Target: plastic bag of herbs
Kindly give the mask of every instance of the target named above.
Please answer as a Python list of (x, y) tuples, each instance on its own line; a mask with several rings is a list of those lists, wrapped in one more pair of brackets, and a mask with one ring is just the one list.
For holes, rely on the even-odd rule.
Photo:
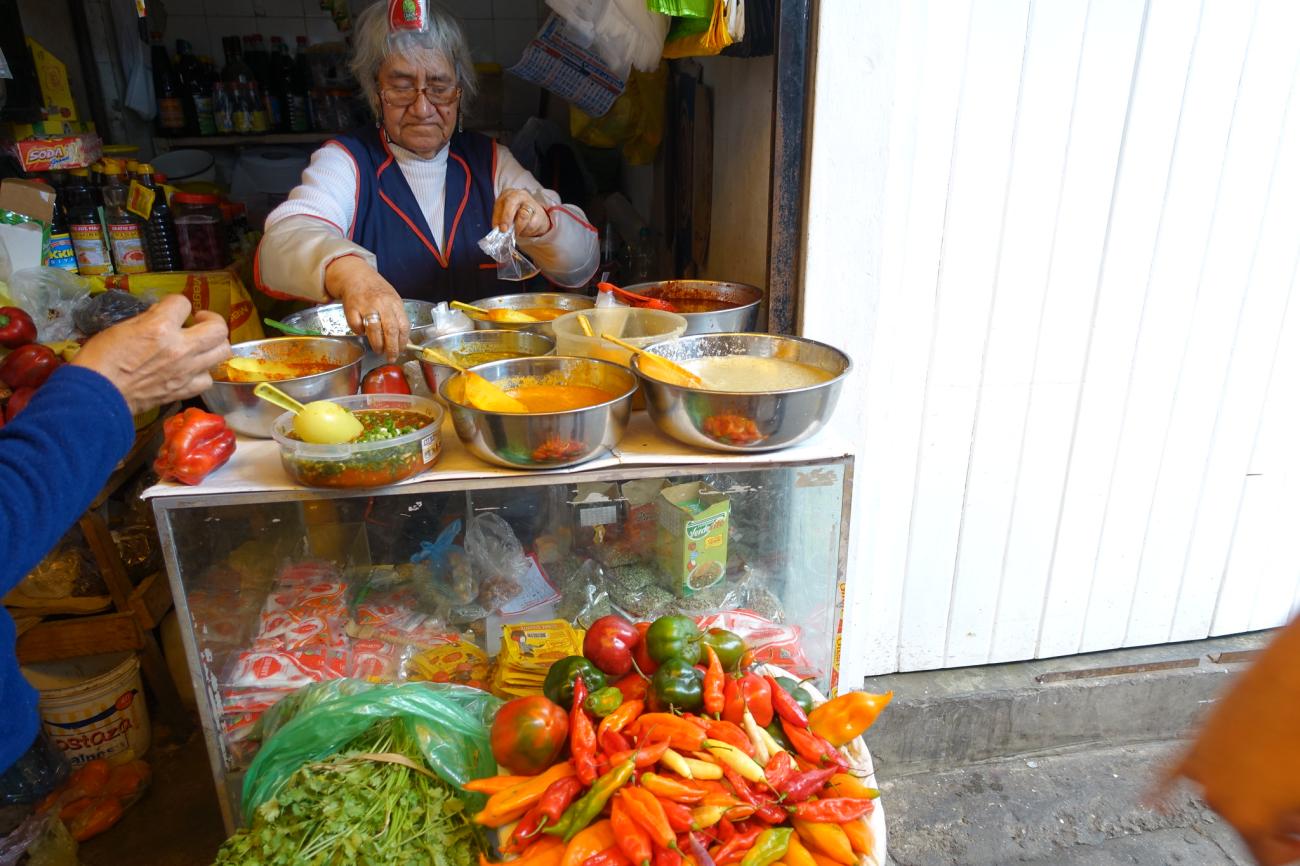
[(427, 863), (437, 866), (475, 866), (484, 841), (471, 816), (482, 806), (483, 797), (460, 789), (470, 779), (495, 774), (488, 736), (491, 719), (500, 701), (485, 692), (455, 685), (423, 683), (375, 684), (337, 680), (309, 686), (288, 697), (245, 777), (243, 792), (245, 827), (224, 843), (213, 866), (277, 866), (281, 864), (370, 864), (374, 866)]

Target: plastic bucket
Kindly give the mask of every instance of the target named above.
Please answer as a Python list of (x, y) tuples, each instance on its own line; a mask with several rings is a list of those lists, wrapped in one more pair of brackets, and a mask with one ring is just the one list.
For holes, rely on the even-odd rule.
[(150, 745), (150, 727), (137, 658), (133, 653), (118, 653), (27, 665), (21, 670), (39, 694), (39, 707), (43, 728), (75, 768), (95, 758), (115, 758), (122, 760), (142, 757)]

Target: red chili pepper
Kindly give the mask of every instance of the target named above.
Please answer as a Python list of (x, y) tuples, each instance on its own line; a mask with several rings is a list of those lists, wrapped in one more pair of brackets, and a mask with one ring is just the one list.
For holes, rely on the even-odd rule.
[(610, 822), (619, 848), (634, 866), (649, 866), (652, 855), (652, 846), (648, 833), (635, 822), (628, 812), (625, 800), (621, 792), (611, 802)]
[(791, 724), (782, 720), (782, 727), (799, 756), (808, 761), (818, 768), (832, 765), (847, 770), (847, 763), (842, 754), (828, 742), (808, 729)]
[(12, 350), (0, 363), (0, 381), (14, 389), (28, 387), (36, 388), (43, 384), (61, 363), (55, 352), (48, 347), (37, 343), (29, 343)]
[(586, 859), (583, 866), (632, 866), (631, 862), (622, 852), (617, 844)]
[[(652, 766), (660, 760), (669, 747), (668, 741), (664, 740), (649, 743), (636, 749), (632, 749), (610, 754), (609, 760), (611, 764), (616, 765), (621, 763), (629, 758), (634, 758), (634, 766), (638, 769), (644, 769)], [(619, 733), (612, 735), (622, 737)]]
[(808, 727), (808, 716), (792, 695), (779, 685), (771, 675), (765, 677), (770, 689), (772, 703), (775, 713), (782, 721), (804, 728)]
[(682, 856), (679, 851), (674, 849), (655, 846), (653, 858), (653, 866), (682, 866), (683, 860)]
[(773, 786), (775, 790), (784, 795), (784, 802), (800, 802), (806, 800), (819, 792), (834, 775), (841, 770), (836, 765), (823, 768), (816, 769), (790, 777), (782, 787)]
[(748, 825), (743, 829), (738, 825), (735, 830), (735, 835), (725, 842), (714, 858), (715, 866), (723, 866), (728, 863), (739, 862), (754, 844), (758, 837), (766, 828), (758, 824)]
[(780, 792), (787, 780), (794, 776), (799, 771), (794, 758), (787, 751), (781, 751), (773, 755), (764, 769), (764, 774), (769, 786), (774, 790)]
[(710, 738), (719, 740), (742, 750), (750, 757), (755, 757), (755, 751), (753, 743), (740, 727), (728, 721), (718, 720), (710, 720), (707, 724), (707, 733)]
[(680, 834), (691, 830), (693, 823), (691, 809), (686, 805), (662, 798), (656, 798), (660, 802), (672, 831)]
[(599, 774), (596, 759), (596, 738), (594, 726), (582, 707), (586, 699), (588, 692), (580, 674), (575, 678), (573, 690), (573, 701), (570, 712), (570, 749), (577, 778), (586, 786), (591, 786)]
[(10, 306), (0, 307), (0, 346), (12, 349), (35, 342), (37, 338), (37, 330), (33, 321), (27, 312), (19, 308)]
[(569, 776), (557, 780), (549, 785), (538, 802), (518, 823), (509, 841), (513, 850), (519, 850), (524, 842), (528, 841), (546, 826), (553, 826), (558, 823), (563, 813), (584, 788), (583, 783), (575, 776)]
[(703, 704), (705, 712), (716, 717), (722, 712), (725, 703), (724, 694), (724, 674), (722, 666), (715, 650), (709, 644), (703, 644), (708, 663), (703, 683)]
[(722, 769), (725, 778), (734, 790), (737, 797), (743, 802), (755, 808), (754, 817), (768, 824), (780, 824), (786, 820), (786, 814), (776, 805), (775, 801), (757, 793), (749, 785), (735, 770), (725, 764)]
[(4, 418), (5, 422), (12, 422), (17, 415), (25, 408), (31, 399), (37, 392), (37, 388), (23, 387), (15, 390), (9, 398), (5, 406)]
[(724, 816), (719, 821), (717, 825), (718, 835), (720, 840), (725, 843), (734, 838), (737, 832), (736, 827), (734, 822)]
[(773, 714), (771, 690), (766, 680), (755, 674), (750, 673), (738, 678), (729, 679), (726, 685), (723, 719), (738, 725), (743, 724), (743, 712), (747, 708), (761, 728), (771, 723)]
[(633, 747), (629, 739), (616, 731), (606, 729), (602, 726), (598, 731), (597, 737), (600, 749), (608, 755), (613, 755), (630, 751)]
[(164, 440), (153, 465), (154, 470), (165, 480), (172, 480), (191, 485), (197, 484), (210, 473), (227, 462), (235, 450), (235, 433), (227, 427), (222, 417), (191, 407), (163, 422)]
[(361, 394), (412, 394), (401, 366), (394, 364), (387, 364), (372, 369), (364, 376), (361, 387)]
[(794, 817), (812, 822), (841, 824), (856, 820), (871, 812), (874, 807), (874, 801), (869, 799), (849, 798), (832, 798), (798, 803), (790, 809)]

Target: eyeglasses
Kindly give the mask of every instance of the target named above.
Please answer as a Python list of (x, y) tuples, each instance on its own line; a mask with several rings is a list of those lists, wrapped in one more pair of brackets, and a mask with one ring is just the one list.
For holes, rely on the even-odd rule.
[(380, 96), (384, 103), (393, 108), (408, 108), (416, 102), (419, 94), (423, 93), (428, 102), (432, 105), (442, 107), (455, 103), (461, 95), (461, 87), (443, 83), (431, 83), (422, 88), (406, 85), (380, 89)]

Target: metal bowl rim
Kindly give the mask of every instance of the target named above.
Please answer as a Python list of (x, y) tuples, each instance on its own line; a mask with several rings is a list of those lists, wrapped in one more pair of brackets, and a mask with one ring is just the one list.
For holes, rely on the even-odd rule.
[[(449, 397), (445, 392), (448, 386), (456, 377), (449, 378), (438, 388), (438, 393), (450, 406), (484, 416), (510, 418), (521, 417), (549, 417), (567, 415), (613, 406), (621, 401), (629, 399), (635, 394), (638, 384), (634, 375), (633, 383), (626, 392), (610, 400), (584, 407), (546, 412), (510, 413), (484, 410), (461, 403)], [(526, 358), (508, 359), (486, 363), (472, 368), (477, 372), (490, 367), (527, 361), (542, 360), (571, 360), (608, 366), (625, 371), (629, 370), (625, 366), (601, 359), (559, 355), (545, 355)]]
[[(308, 315), (320, 309), (328, 307), (336, 307), (342, 309), (344, 305), (339, 301), (331, 301), (325, 303), (314, 305), (287, 315), (280, 319), (283, 324), (294, 326)], [(436, 307), (437, 303), (417, 299), (401, 298), (403, 305), (412, 304), (431, 310)], [(348, 333), (350, 334), (320, 335), (318, 336), (357, 341), (364, 341), (367, 335), (363, 334)], [(432, 327), (434, 322), (421, 325), (411, 325), (411, 331), (413, 332)], [(317, 336), (315, 335), (284, 335), (288, 336)]]
[(765, 300), (766, 294), (763, 289), (752, 284), (725, 280), (683, 279), (679, 280), (652, 280), (626, 285), (621, 288), (639, 294), (644, 294), (643, 289), (649, 287), (653, 288), (672, 283), (689, 285), (693, 283), (698, 283), (717, 285), (734, 286), (753, 291), (757, 296), (753, 301), (720, 310), (693, 312), (680, 312), (676, 314), (688, 317), (695, 316), (709, 316), (737, 311), (748, 310), (759, 305)]
[[(254, 346), (282, 341), (321, 340), (337, 341), (343, 346), (358, 353), (357, 357), (330, 370), (304, 376), (270, 381), (278, 387), (283, 383), (292, 383), (307, 382), (316, 378), (331, 375), (354, 365), (360, 365), (365, 356), (365, 350), (343, 337), (336, 337), (301, 335), (285, 335), (280, 337), (265, 338), (232, 344), (232, 357), (249, 357), (236, 355), (234, 351), (237, 347)], [(234, 386), (256, 386), (259, 382), (237, 382), (213, 377), (213, 388), (217, 385)]]
[[(491, 339), (493, 335), (509, 335), (513, 339), (520, 335), (540, 339), (549, 344), (549, 351), (555, 351), (556, 341), (552, 338), (534, 331), (498, 328), (491, 329), (476, 329), (465, 331), (459, 331), (433, 336), (422, 342), (415, 344), (422, 348), (429, 347), (434, 347), (437, 342), (446, 338), (459, 337), (466, 339)], [(448, 366), (432, 361), (428, 361), (421, 357), (419, 361), (439, 366)], [(546, 355), (527, 356), (530, 357), (546, 357)]]
[[(676, 360), (659, 354), (653, 350), (681, 341), (692, 341), (740, 336), (756, 336), (782, 339), (827, 349), (843, 358), (845, 365), (843, 370), (829, 379), (815, 384), (796, 388), (764, 391), (734, 391), (717, 389), (699, 388), (671, 383), (648, 375), (639, 368), (639, 353), (630, 360), (631, 368), (637, 377), (657, 386), (665, 386), (694, 394), (719, 395), (734, 397), (757, 397), (795, 394), (820, 389), (837, 383), (849, 374), (853, 368), (852, 358), (846, 352), (828, 344), (809, 338), (759, 332), (722, 332), (687, 335), (663, 341), (646, 347), (645, 351), (668, 360)], [(744, 355), (748, 357), (763, 357), (767, 356)], [(728, 357), (724, 355), (707, 357)]]

